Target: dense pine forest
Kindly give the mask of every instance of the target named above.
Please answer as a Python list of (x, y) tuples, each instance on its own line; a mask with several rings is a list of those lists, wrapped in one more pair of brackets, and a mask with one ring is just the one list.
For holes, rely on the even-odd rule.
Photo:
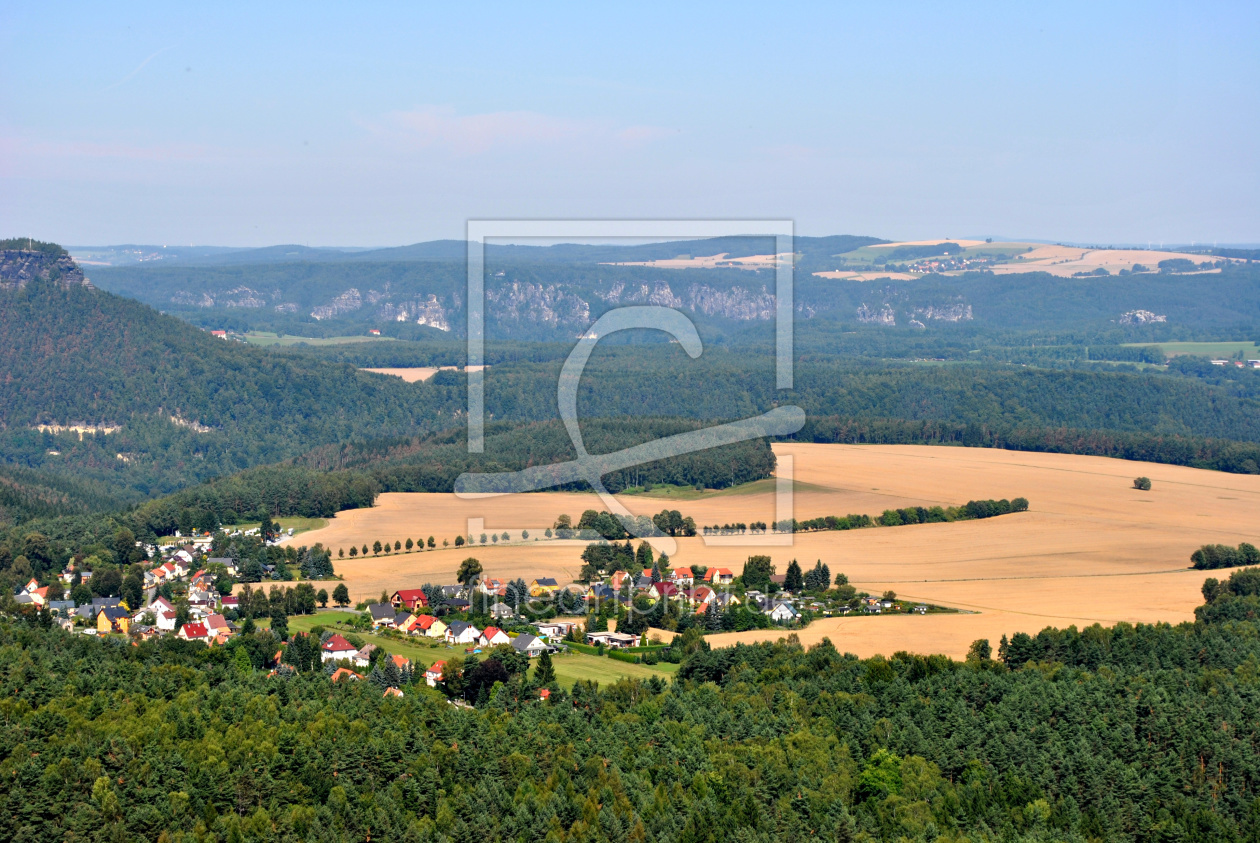
[(537, 682), (520, 674), (495, 690), (481, 709), (459, 709), (421, 686), (406, 685), (404, 698), (386, 697), (373, 681), (330, 683), (323, 670), (269, 677), (265, 658), (277, 644), (268, 631), (240, 635), (224, 648), (161, 638), (134, 646), (0, 621), (0, 677), (5, 725), (0, 752), (0, 832), (6, 839), (195, 840), (747, 840), (1254, 840), (1260, 833), (1260, 574), (1249, 568), (1214, 586), (1196, 623), (1041, 631), (1001, 642), (994, 660), (980, 641), (967, 661), (902, 653), (860, 660), (825, 643), (806, 649), (792, 640), (711, 651), (700, 642), (672, 682), (625, 680), (603, 687), (582, 683), (540, 701)]

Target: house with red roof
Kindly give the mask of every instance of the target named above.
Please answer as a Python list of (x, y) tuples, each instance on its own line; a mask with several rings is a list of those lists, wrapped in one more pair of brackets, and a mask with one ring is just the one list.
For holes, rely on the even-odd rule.
[(178, 637), (184, 640), (208, 642), (212, 637), (210, 632), (203, 623), (193, 622), (189, 622), (184, 624), (177, 633)]
[(615, 571), (610, 579), (610, 586), (615, 591), (620, 591), (623, 586), (630, 576), (627, 572), (618, 570), (620, 571)]
[(678, 597), (681, 593), (681, 589), (675, 583), (665, 582), (659, 582), (652, 585), (647, 592), (648, 596), (654, 599), (669, 599)]
[(444, 681), (443, 675), (446, 664), (444, 660), (436, 662), (429, 666), (425, 673), (425, 679), (428, 686), (434, 687), (440, 682)]
[(694, 583), (694, 577), (693, 573), (689, 567), (679, 567), (670, 572), (670, 580), (676, 584), (683, 587), (688, 587)]
[(403, 692), (398, 687), (390, 687), (385, 689), (383, 696), (388, 697), (396, 697), (400, 698), (404, 696)]
[(330, 680), (333, 684), (343, 679), (351, 681), (357, 681), (363, 678), (360, 674), (343, 667), (336, 670), (330, 675)]
[(681, 593), (694, 605), (701, 605), (706, 604), (713, 598), (714, 592), (712, 588), (701, 585)]
[(477, 642), (484, 646), (495, 646), (501, 644), (510, 644), (511, 640), (509, 636), (500, 629), (492, 626), (486, 628), (481, 634)]
[(206, 617), (204, 624), (214, 637), (225, 636), (230, 636), (232, 632), (227, 620), (222, 614), (212, 613)]
[(352, 659), (359, 649), (338, 634), (333, 634), (321, 647), (321, 661), (337, 661), (345, 659)]
[(401, 589), (394, 592), (390, 599), (392, 606), (396, 609), (406, 608), (414, 611), (428, 606), (428, 601), (422, 589), (415, 588), (413, 589)]
[(717, 567), (707, 569), (704, 578), (705, 582), (724, 585), (729, 584), (733, 581), (735, 575), (730, 569)]

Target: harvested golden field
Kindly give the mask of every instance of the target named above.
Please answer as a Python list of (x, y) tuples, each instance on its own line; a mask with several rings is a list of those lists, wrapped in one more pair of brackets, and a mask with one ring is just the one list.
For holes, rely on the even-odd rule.
[[(674, 564), (724, 565), (738, 571), (750, 553), (768, 553), (781, 573), (793, 557), (808, 566), (819, 558), (867, 592), (896, 591), (899, 596), (965, 609), (967, 614), (835, 618), (817, 622), (799, 635), (807, 642), (829, 636), (840, 649), (866, 655), (906, 650), (963, 656), (971, 641), (1054, 625), (1191, 620), (1205, 574), (1188, 570), (1188, 555), (1202, 543), (1256, 541), (1260, 532), (1260, 477), (1094, 457), (945, 447), (779, 444), (774, 452), (794, 458), (795, 518), (865, 513), (912, 505), (957, 505), (971, 499), (1027, 497), (1031, 511), (986, 520), (796, 535), (792, 547), (720, 546), (706, 545), (704, 538), (680, 539)], [(561, 512), (575, 516), (600, 504), (593, 494), (537, 493), (466, 501), (444, 494), (386, 494), (374, 509), (342, 512), (324, 528), (295, 539), (304, 544), (319, 540), (334, 548), (434, 534), (439, 542), (465, 531), (468, 517), (484, 519), (486, 532), (509, 530), (514, 543), (336, 562), (356, 597), (429, 581), (449, 581), (463, 557), (474, 554), (492, 576), (575, 576), (582, 544), (532, 540)], [(773, 482), (767, 481), (689, 501), (663, 501), (646, 495), (621, 498), (635, 514), (676, 508), (703, 524), (775, 519)], [(781, 635), (756, 632), (715, 636), (714, 644)], [(1152, 478), (1151, 492), (1133, 490), (1132, 479), (1140, 474)], [(529, 529), (531, 541), (519, 543), (520, 528)]]
[[(426, 381), (441, 370), (455, 370), (459, 367), (451, 366), (443, 367), (408, 367), (386, 368), (364, 368), (363, 371), (399, 377), (409, 383)], [(464, 371), (472, 371), (483, 370), (486, 366), (466, 366)]]
[(882, 280), (912, 280), (921, 276), (909, 273), (878, 271), (868, 271), (864, 272), (837, 270), (823, 271), (813, 273), (814, 276), (834, 280), (854, 280), (859, 281)]
[(1135, 264), (1140, 264), (1150, 270), (1155, 270), (1160, 261), (1179, 258), (1189, 260), (1197, 265), (1223, 260), (1215, 256), (1155, 250), (1135, 250), (1093, 249), (1053, 245), (1038, 247), (1006, 263), (996, 265), (991, 268), (995, 274), (1006, 274), (1042, 271), (1062, 277), (1070, 277), (1076, 273), (1105, 269), (1112, 274), (1116, 274), (1122, 269), (1131, 271)]
[(714, 268), (721, 267), (751, 269), (774, 269), (779, 260), (788, 261), (791, 255), (785, 254), (777, 256), (772, 254), (747, 256), (731, 258), (724, 252), (710, 256), (681, 257), (648, 261), (611, 263), (607, 265), (626, 266), (643, 266), (657, 268), (682, 269), (693, 268)]

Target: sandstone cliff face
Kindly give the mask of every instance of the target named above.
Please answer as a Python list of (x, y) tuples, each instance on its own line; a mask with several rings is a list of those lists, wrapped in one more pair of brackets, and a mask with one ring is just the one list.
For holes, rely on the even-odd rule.
[(91, 287), (78, 265), (67, 255), (53, 256), (41, 251), (31, 251), (20, 249), (0, 250), (0, 290), (14, 290), (23, 288), (32, 281), (38, 279), (52, 281), (67, 289), (78, 286)]

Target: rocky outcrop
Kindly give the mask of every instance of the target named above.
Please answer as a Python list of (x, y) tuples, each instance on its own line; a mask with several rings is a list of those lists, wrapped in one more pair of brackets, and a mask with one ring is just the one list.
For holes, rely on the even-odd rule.
[(33, 280), (53, 281), (65, 289), (91, 286), (80, 268), (67, 253), (53, 254), (47, 251), (20, 249), (0, 249), (0, 290), (20, 290)]
[(448, 313), (436, 296), (430, 294), (425, 301), (416, 303), (416, 323), (449, 332), (451, 327)]
[(1124, 325), (1142, 325), (1154, 323), (1166, 323), (1167, 319), (1166, 315), (1159, 315), (1147, 310), (1143, 310), (1139, 309), (1122, 313), (1119, 319), (1119, 324)]
[(261, 308), (266, 306), (267, 302), (262, 293), (245, 286), (239, 286), (228, 291), (224, 295), (223, 305), (232, 308)]
[(525, 282), (513, 281), (495, 289), (485, 290), (488, 312), (499, 319), (507, 321), (525, 321), (553, 326), (575, 324), (590, 324), (590, 307), (588, 302), (559, 285), (544, 285)]
[(767, 320), (774, 318), (776, 310), (776, 297), (764, 287), (757, 293), (742, 287), (732, 287), (726, 290), (720, 290), (704, 285), (694, 285), (687, 290), (691, 309), (707, 316), (717, 316), (742, 321)]
[(914, 308), (912, 315), (916, 320), (925, 321), (931, 320), (949, 322), (969, 321), (973, 319), (972, 306), (963, 302), (949, 305)]
[(877, 311), (866, 304), (862, 304), (857, 310), (856, 318), (859, 322), (869, 324), (877, 324), (889, 327), (896, 326), (895, 312), (889, 303), (883, 303)]
[(215, 299), (206, 293), (199, 294), (186, 291), (180, 291), (171, 296), (171, 302), (178, 305), (211, 308), (215, 306)]
[(320, 321), (336, 317), (343, 314), (359, 310), (363, 304), (362, 296), (357, 288), (350, 288), (335, 298), (329, 304), (315, 307), (311, 312), (311, 316)]
[(596, 294), (607, 303), (620, 305), (641, 304), (675, 308), (685, 308), (709, 316), (718, 316), (741, 321), (766, 320), (774, 318), (776, 305), (774, 296), (763, 286), (759, 292), (742, 287), (719, 289), (703, 284), (692, 284), (686, 288), (681, 296), (675, 293), (668, 282), (659, 280), (651, 283), (626, 284), (618, 281), (605, 292)]

